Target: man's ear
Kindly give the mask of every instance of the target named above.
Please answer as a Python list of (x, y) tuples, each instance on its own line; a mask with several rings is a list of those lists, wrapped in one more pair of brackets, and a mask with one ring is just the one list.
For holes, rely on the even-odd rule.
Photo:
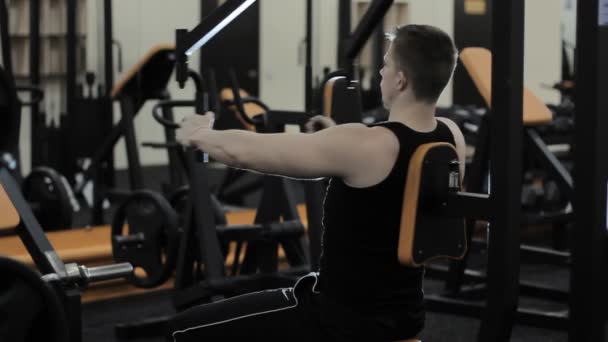
[(400, 91), (405, 91), (409, 83), (407, 78), (403, 72), (404, 71), (399, 71), (397, 76), (397, 86)]

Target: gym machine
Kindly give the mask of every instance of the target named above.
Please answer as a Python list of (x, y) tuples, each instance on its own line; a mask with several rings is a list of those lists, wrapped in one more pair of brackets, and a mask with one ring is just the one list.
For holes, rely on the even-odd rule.
[[(115, 264), (106, 266), (88, 267), (74, 263), (64, 264), (59, 257), (40, 226), (13, 176), (4, 168), (0, 168), (0, 203), (2, 203), (2, 211), (7, 215), (3, 219), (3, 229), (14, 227), (32, 258), (42, 278), (30, 271), (25, 271), (24, 266), (2, 259), (0, 264), (3, 269), (3, 280), (9, 282), (8, 291), (3, 294), (3, 304), (24, 305), (20, 300), (22, 293), (27, 293), (31, 302), (24, 310), (17, 310), (6, 316), (11, 323), (7, 324), (2, 332), (13, 338), (25, 341), (36, 341), (36, 331), (46, 331), (50, 340), (76, 342), (82, 341), (81, 312), (81, 290), (92, 283), (127, 277), (133, 272), (133, 267), (127, 263)], [(35, 310), (42, 311), (47, 319), (29, 320)], [(48, 330), (38, 326), (28, 325), (25, 321), (33, 324), (41, 322)], [(6, 312), (7, 307), (3, 307), (1, 311)], [(39, 308), (49, 305), (45, 310)], [(54, 292), (48, 291), (50, 286)]]

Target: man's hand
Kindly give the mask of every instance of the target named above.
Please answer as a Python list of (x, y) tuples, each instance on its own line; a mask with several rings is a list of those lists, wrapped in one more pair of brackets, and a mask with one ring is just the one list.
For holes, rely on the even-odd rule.
[(331, 127), (336, 125), (336, 123), (330, 118), (326, 116), (320, 115), (318, 115), (313, 117), (307, 122), (305, 126), (306, 132), (311, 133), (312, 133)]
[(176, 140), (181, 144), (185, 146), (196, 146), (197, 140), (204, 136), (206, 132), (212, 130), (215, 114), (212, 112), (208, 112), (204, 115), (190, 115), (184, 118), (179, 125), (180, 126), (176, 131)]

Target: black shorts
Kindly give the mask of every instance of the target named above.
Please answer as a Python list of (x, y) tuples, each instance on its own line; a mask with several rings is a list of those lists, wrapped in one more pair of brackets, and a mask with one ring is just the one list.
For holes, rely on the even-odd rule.
[(195, 341), (199, 342), (216, 341), (234, 341), (244, 339), (259, 341), (394, 341), (416, 337), (423, 326), (403, 327), (396, 324), (400, 319), (394, 320), (389, 317), (375, 315), (371, 316), (348, 308), (332, 301), (321, 294), (317, 289), (318, 273), (311, 273), (298, 280), (294, 287), (257, 292), (191, 308), (175, 316), (169, 325), (167, 341), (176, 342)]

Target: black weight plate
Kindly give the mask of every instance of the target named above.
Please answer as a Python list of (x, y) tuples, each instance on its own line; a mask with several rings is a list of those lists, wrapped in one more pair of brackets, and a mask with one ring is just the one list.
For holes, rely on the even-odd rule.
[(150, 288), (158, 286), (168, 280), (175, 266), (179, 236), (177, 215), (165, 198), (155, 192), (143, 190), (133, 193), (117, 210), (112, 223), (112, 241), (113, 255), (116, 262), (130, 262), (136, 269), (140, 268), (145, 271), (145, 275), (137, 274), (136, 270), (129, 280), (135, 285), (144, 288)]
[(57, 295), (51, 287), (41, 279), (39, 274), (26, 265), (6, 257), (0, 257), (0, 273), (2, 277), (0, 284), (0, 329), (0, 341), (23, 341), (27, 342), (34, 341), (63, 342), (68, 341), (68, 327), (65, 313)]
[(32, 206), (36, 217), (45, 231), (57, 230), (71, 228), (73, 215), (73, 211), (66, 186), (60, 175), (53, 169), (45, 167), (40, 167), (33, 170), (24, 180), (22, 187), (22, 191), (26, 199)]

